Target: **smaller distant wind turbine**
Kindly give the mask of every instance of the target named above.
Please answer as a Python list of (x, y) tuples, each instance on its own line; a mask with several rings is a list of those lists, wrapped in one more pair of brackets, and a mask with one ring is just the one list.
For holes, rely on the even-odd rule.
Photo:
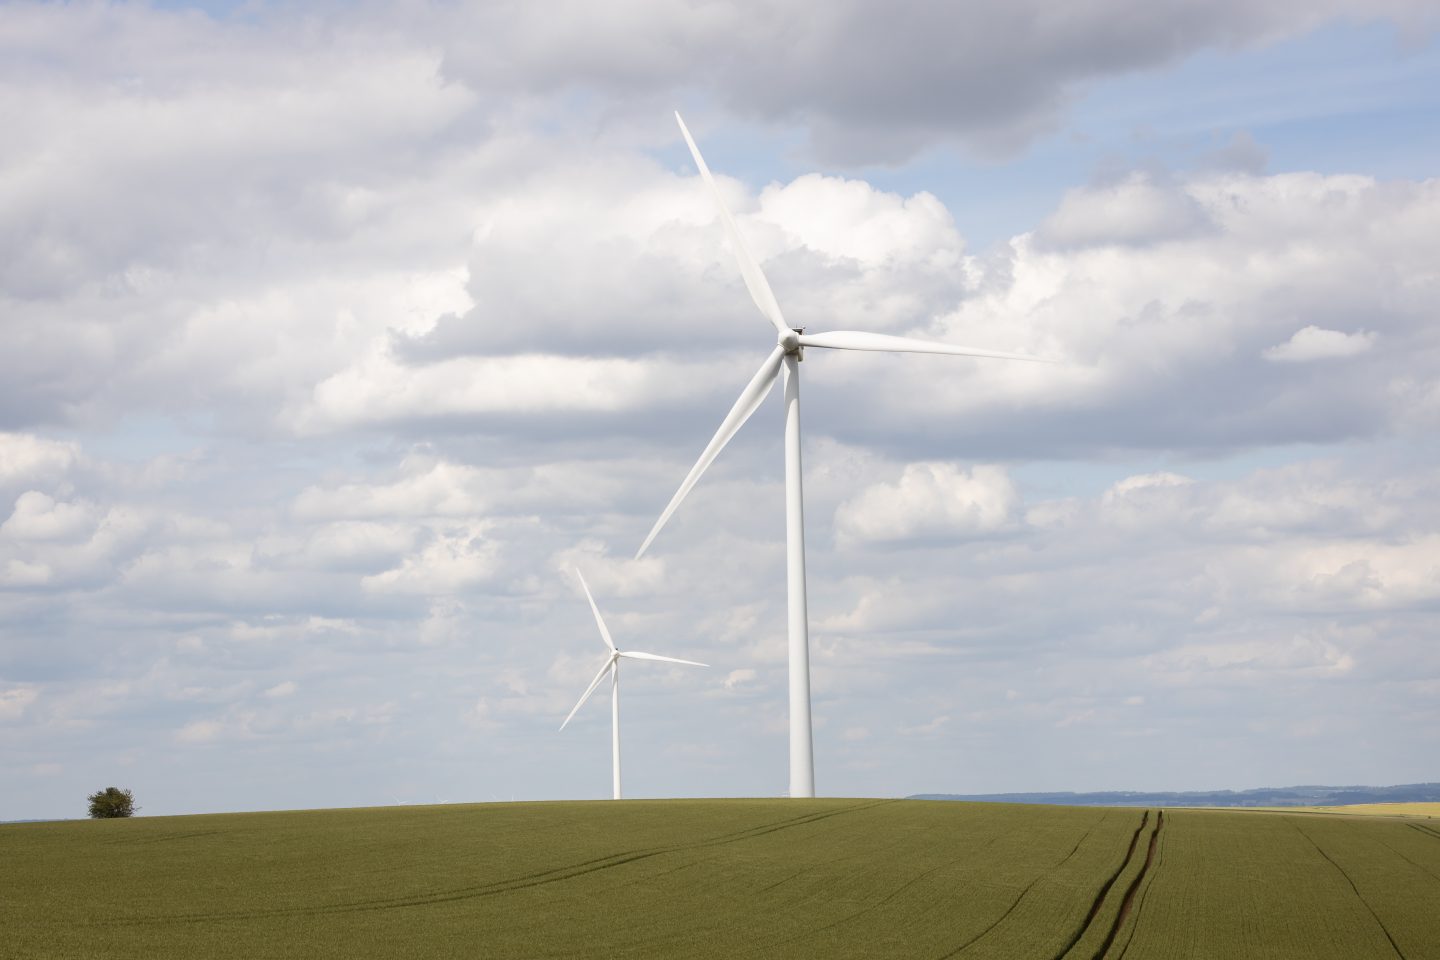
[(699, 666), (709, 666), (702, 663), (636, 651), (621, 651), (616, 648), (607, 627), (580, 571), (576, 568), (575, 572), (590, 605), (602, 639), (608, 649), (609, 654), (604, 664), (582, 696), (560, 727), (561, 732), (578, 711), (600, 685), (608, 672), (611, 679), (612, 719), (613, 794), (614, 799), (621, 799), (621, 774), (618, 693), (619, 661), (624, 658), (665, 662)]

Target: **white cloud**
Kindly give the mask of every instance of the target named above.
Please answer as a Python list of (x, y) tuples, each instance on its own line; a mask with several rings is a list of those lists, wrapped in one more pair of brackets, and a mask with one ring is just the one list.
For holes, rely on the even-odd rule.
[(11, 721), (20, 719), (31, 705), (39, 698), (39, 691), (33, 687), (25, 686), (19, 686), (0, 691), (0, 720)]
[(54, 487), (81, 459), (79, 446), (73, 442), (62, 442), (27, 433), (12, 433), (0, 431), (0, 492), (14, 491), (18, 492), (37, 486)]
[(761, 216), (780, 225), (804, 247), (830, 257), (851, 259), (870, 269), (900, 262), (913, 262), (948, 271), (961, 270), (963, 246), (949, 211), (933, 195), (923, 192), (907, 197), (880, 191), (861, 180), (848, 180), (812, 174), (801, 176), (787, 184), (767, 186), (760, 198)]
[(1360, 331), (1353, 333), (1324, 329), (1313, 325), (1309, 325), (1295, 332), (1291, 338), (1283, 343), (1266, 348), (1262, 354), (1267, 360), (1288, 363), (1303, 363), (1316, 360), (1354, 356), (1372, 349), (1377, 335), (1369, 331)]
[(982, 464), (967, 470), (949, 462), (908, 463), (897, 482), (873, 485), (839, 506), (835, 518), (836, 533), (845, 541), (862, 542), (947, 538), (992, 534), (1013, 524), (1020, 497), (1004, 468)]
[(44, 563), (27, 561), (22, 559), (13, 558), (8, 560), (0, 571), (0, 586), (19, 588), (44, 586), (50, 583), (55, 575), (51, 567)]
[(951, 718), (947, 715), (939, 715), (925, 723), (902, 728), (900, 732), (907, 735), (928, 735), (938, 733), (942, 727), (948, 724)]
[(298, 689), (298, 685), (293, 681), (287, 680), (268, 688), (264, 692), (265, 697), (275, 699), (289, 697), (293, 695)]
[(1183, 189), (1162, 187), (1141, 174), (1133, 174), (1122, 182), (1104, 187), (1093, 187), (1068, 191), (1060, 206), (1036, 231), (1036, 238), (1048, 247), (1069, 248), (1114, 244), (1144, 246), (1197, 236), (1213, 228), (1204, 208)]
[(223, 728), (219, 722), (212, 720), (199, 720), (187, 724), (178, 730), (174, 736), (175, 740), (182, 743), (199, 744), (213, 741), (221, 735)]
[(751, 668), (743, 668), (731, 671), (726, 675), (722, 683), (725, 689), (732, 690), (754, 683), (757, 677), (757, 672)]
[[(387, 520), (409, 517), (470, 517), (484, 512), (489, 505), (487, 476), (481, 469), (412, 453), (400, 466), (401, 478), (389, 484), (345, 484), (335, 488), (309, 487), (296, 498), (294, 509), (296, 516), (305, 519)], [(365, 534), (378, 531), (374, 525), (359, 526), (349, 525), (344, 530)]]
[(529, 355), (497, 358), (460, 358), (420, 367), (403, 366), (384, 353), (324, 380), (315, 386), (313, 400), (295, 419), (295, 427), (303, 433), (376, 423), (449, 418), (465, 415), (632, 411), (680, 393), (688, 373), (627, 359), (603, 359)]
[(361, 582), (366, 590), (381, 593), (400, 593), (424, 595), (446, 594), (464, 590), (488, 581), (500, 571), (500, 544), (486, 536), (487, 522), (460, 523), (436, 529), (419, 551), (407, 555), (398, 567), (362, 578)]
[(20, 496), (10, 517), (0, 525), (0, 537), (24, 541), (43, 541), (68, 540), (87, 535), (93, 530), (96, 521), (94, 505), (82, 502), (72, 503), (59, 502), (40, 491), (28, 491)]

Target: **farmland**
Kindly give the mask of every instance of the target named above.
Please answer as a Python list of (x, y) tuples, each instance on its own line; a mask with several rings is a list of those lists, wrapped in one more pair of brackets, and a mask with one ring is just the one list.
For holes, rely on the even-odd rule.
[(1311, 806), (1280, 808), (1265, 808), (1291, 812), (1305, 812), (1331, 814), (1349, 816), (1380, 816), (1440, 819), (1440, 803), (1430, 802), (1410, 802), (1408, 803), (1377, 803), (1355, 804), (1340, 806)]
[(1266, 813), (860, 800), (731, 800), (461, 805), (0, 825), (0, 923), (7, 957), (509, 957), (888, 957), (1065, 960), (1290, 956), (1329, 960), (1440, 958), (1440, 828), (1427, 821)]

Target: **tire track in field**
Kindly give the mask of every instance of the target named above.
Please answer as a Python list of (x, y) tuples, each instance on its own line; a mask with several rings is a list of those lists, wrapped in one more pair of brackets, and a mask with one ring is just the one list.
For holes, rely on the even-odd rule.
[[(626, 946), (631, 949), (644, 945), (668, 944), (670, 949), (664, 952), (657, 952), (655, 956), (666, 956), (679, 955), (675, 946), (678, 937), (674, 931), (666, 931), (627, 941)], [(804, 874), (821, 866), (830, 866), (859, 858), (865, 855), (851, 853), (819, 861), (813, 862), (800, 870), (764, 888), (760, 892), (767, 892), (778, 888)], [(772, 945), (768, 945), (757, 952), (764, 956), (772, 956)], [(683, 942), (689, 942), (699, 935), (695, 929), (691, 929), (683, 935), (691, 939)], [(776, 943), (787, 943), (803, 938), (809, 934), (800, 934)], [(716, 926), (730, 926), (729, 920), (711, 924), (712, 929)], [(751, 949), (749, 955), (755, 955), (756, 949)], [(698, 865), (701, 861), (696, 860), (692, 865)], [(746, 949), (736, 946), (735, 951)]]
[(970, 939), (938, 959), (948, 960), (959, 955), (987, 935), (1001, 923), (1015, 910), (1041, 879), (1063, 866), (1076, 854), (1084, 842), (1109, 815), (1109, 810), (1098, 818), (1085, 832), (1067, 855), (1048, 870), (1032, 879), (1004, 912), (986, 927)]
[(622, 852), (515, 878), (468, 887), (454, 888), (431, 895), (415, 894), (358, 901), (324, 907), (306, 908), (293, 912), (316, 913), (355, 912), (370, 909), (386, 909), (452, 901), (477, 896), (487, 896), (561, 881), (669, 853), (739, 842), (757, 836), (812, 823), (845, 813), (890, 802), (882, 800), (842, 808), (837, 810), (806, 814), (722, 835), (706, 840)]
[(1384, 846), (1393, 853), (1427, 874), (1437, 881), (1440, 881), (1440, 874), (1437, 874), (1426, 866), (1415, 861), (1398, 849), (1392, 846), (1387, 842), (1378, 836), (1370, 838), (1375, 842)]
[(1092, 924), (1100, 911), (1111, 888), (1131, 862), (1139, 839), (1149, 821), (1150, 812), (1147, 808), (1142, 815), (1141, 821), (1132, 835), (1124, 860), (1105, 882), (1095, 896), (1085, 919), (1069, 940), (1054, 956), (1051, 960), (1061, 960), (1075, 946)]
[(1437, 830), (1425, 824), (1413, 823), (1407, 823), (1411, 828), (1440, 840), (1440, 830)]
[(1151, 882), (1145, 884), (1144, 889), (1140, 891), (1140, 898), (1135, 907), (1135, 923), (1130, 926), (1130, 930), (1124, 946), (1116, 960), (1123, 960), (1133, 940), (1143, 914), (1143, 908), (1148, 899), (1148, 894), (1153, 884), (1154, 878), (1162, 867), (1165, 845), (1165, 837), (1161, 836), (1158, 849), (1152, 851), (1155, 855), (1153, 869), (1150, 873)]
[(1397, 956), (1402, 960), (1408, 960), (1399, 948), (1390, 932), (1375, 910), (1360, 893), (1356, 884), (1347, 872), (1332, 858), (1324, 851), (1314, 839), (1301, 828), (1298, 823), (1292, 820), (1292, 825), (1307, 839), (1320, 855), (1336, 869), (1347, 882), (1357, 898), (1366, 908), (1382, 931)]
[(1164, 824), (1163, 810), (1157, 810), (1156, 822), (1150, 837), (1145, 860), (1140, 871), (1132, 881), (1122, 900), (1116, 918), (1100, 948), (1092, 956), (1091, 960), (1102, 960), (1109, 951), (1131, 910), (1135, 896), (1155, 860), (1156, 850)]
[(795, 872), (762, 888), (760, 892), (768, 892), (779, 888), (811, 871), (821, 867), (829, 867), (849, 860), (856, 859), (857, 854), (843, 854), (828, 859), (813, 861)]
[(725, 834), (705, 840), (621, 852), (503, 880), (433, 892), (363, 900), (320, 906), (225, 912), (211, 912), (97, 921), (97, 925), (127, 925), (159, 923), (259, 919), (293, 916), (310, 916), (423, 906), (498, 895), (566, 880), (667, 854), (726, 845), (817, 822), (833, 817), (899, 801), (885, 799), (802, 815)]
[[(971, 850), (911, 877), (880, 900), (869, 903), (850, 913), (833, 921), (806, 930), (784, 939), (767, 943), (763, 946), (750, 951), (750, 955), (770, 956), (778, 948), (801, 939), (807, 939), (819, 933), (855, 920), (862, 916), (891, 902), (904, 891), (926, 877), (964, 861), (973, 859), (1008, 835), (1015, 833), (1014, 829), (991, 837), (975, 849)], [(811, 868), (806, 868), (783, 880), (764, 889), (767, 891), (807, 872)]]
[[(1150, 820), (1150, 812), (1147, 808), (1142, 815), (1142, 819), (1132, 836), (1123, 861), (1105, 882), (1095, 896), (1085, 919), (1067, 942), (1057, 952), (1051, 960), (1060, 960), (1070, 953), (1089, 930), (1102, 909), (1112, 887), (1133, 861), (1138, 842)], [(1137, 877), (1142, 876), (1153, 853), (1162, 818), (1158, 813), (1151, 837), (1146, 863)], [(1099, 960), (1112, 941), (1118, 926), (1114, 925), (1110, 930), (1099, 952), (1091, 960)], [(1127, 901), (1122, 901), (1122, 910), (1136, 887), (1133, 882), (1126, 895)]]

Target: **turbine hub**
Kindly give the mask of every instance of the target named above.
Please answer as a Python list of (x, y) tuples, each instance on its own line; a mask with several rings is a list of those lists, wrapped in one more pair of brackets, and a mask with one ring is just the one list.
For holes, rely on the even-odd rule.
[(799, 337), (803, 332), (803, 328), (794, 328), (776, 338), (779, 344), (784, 350), (786, 354), (797, 353), (800, 351)]

